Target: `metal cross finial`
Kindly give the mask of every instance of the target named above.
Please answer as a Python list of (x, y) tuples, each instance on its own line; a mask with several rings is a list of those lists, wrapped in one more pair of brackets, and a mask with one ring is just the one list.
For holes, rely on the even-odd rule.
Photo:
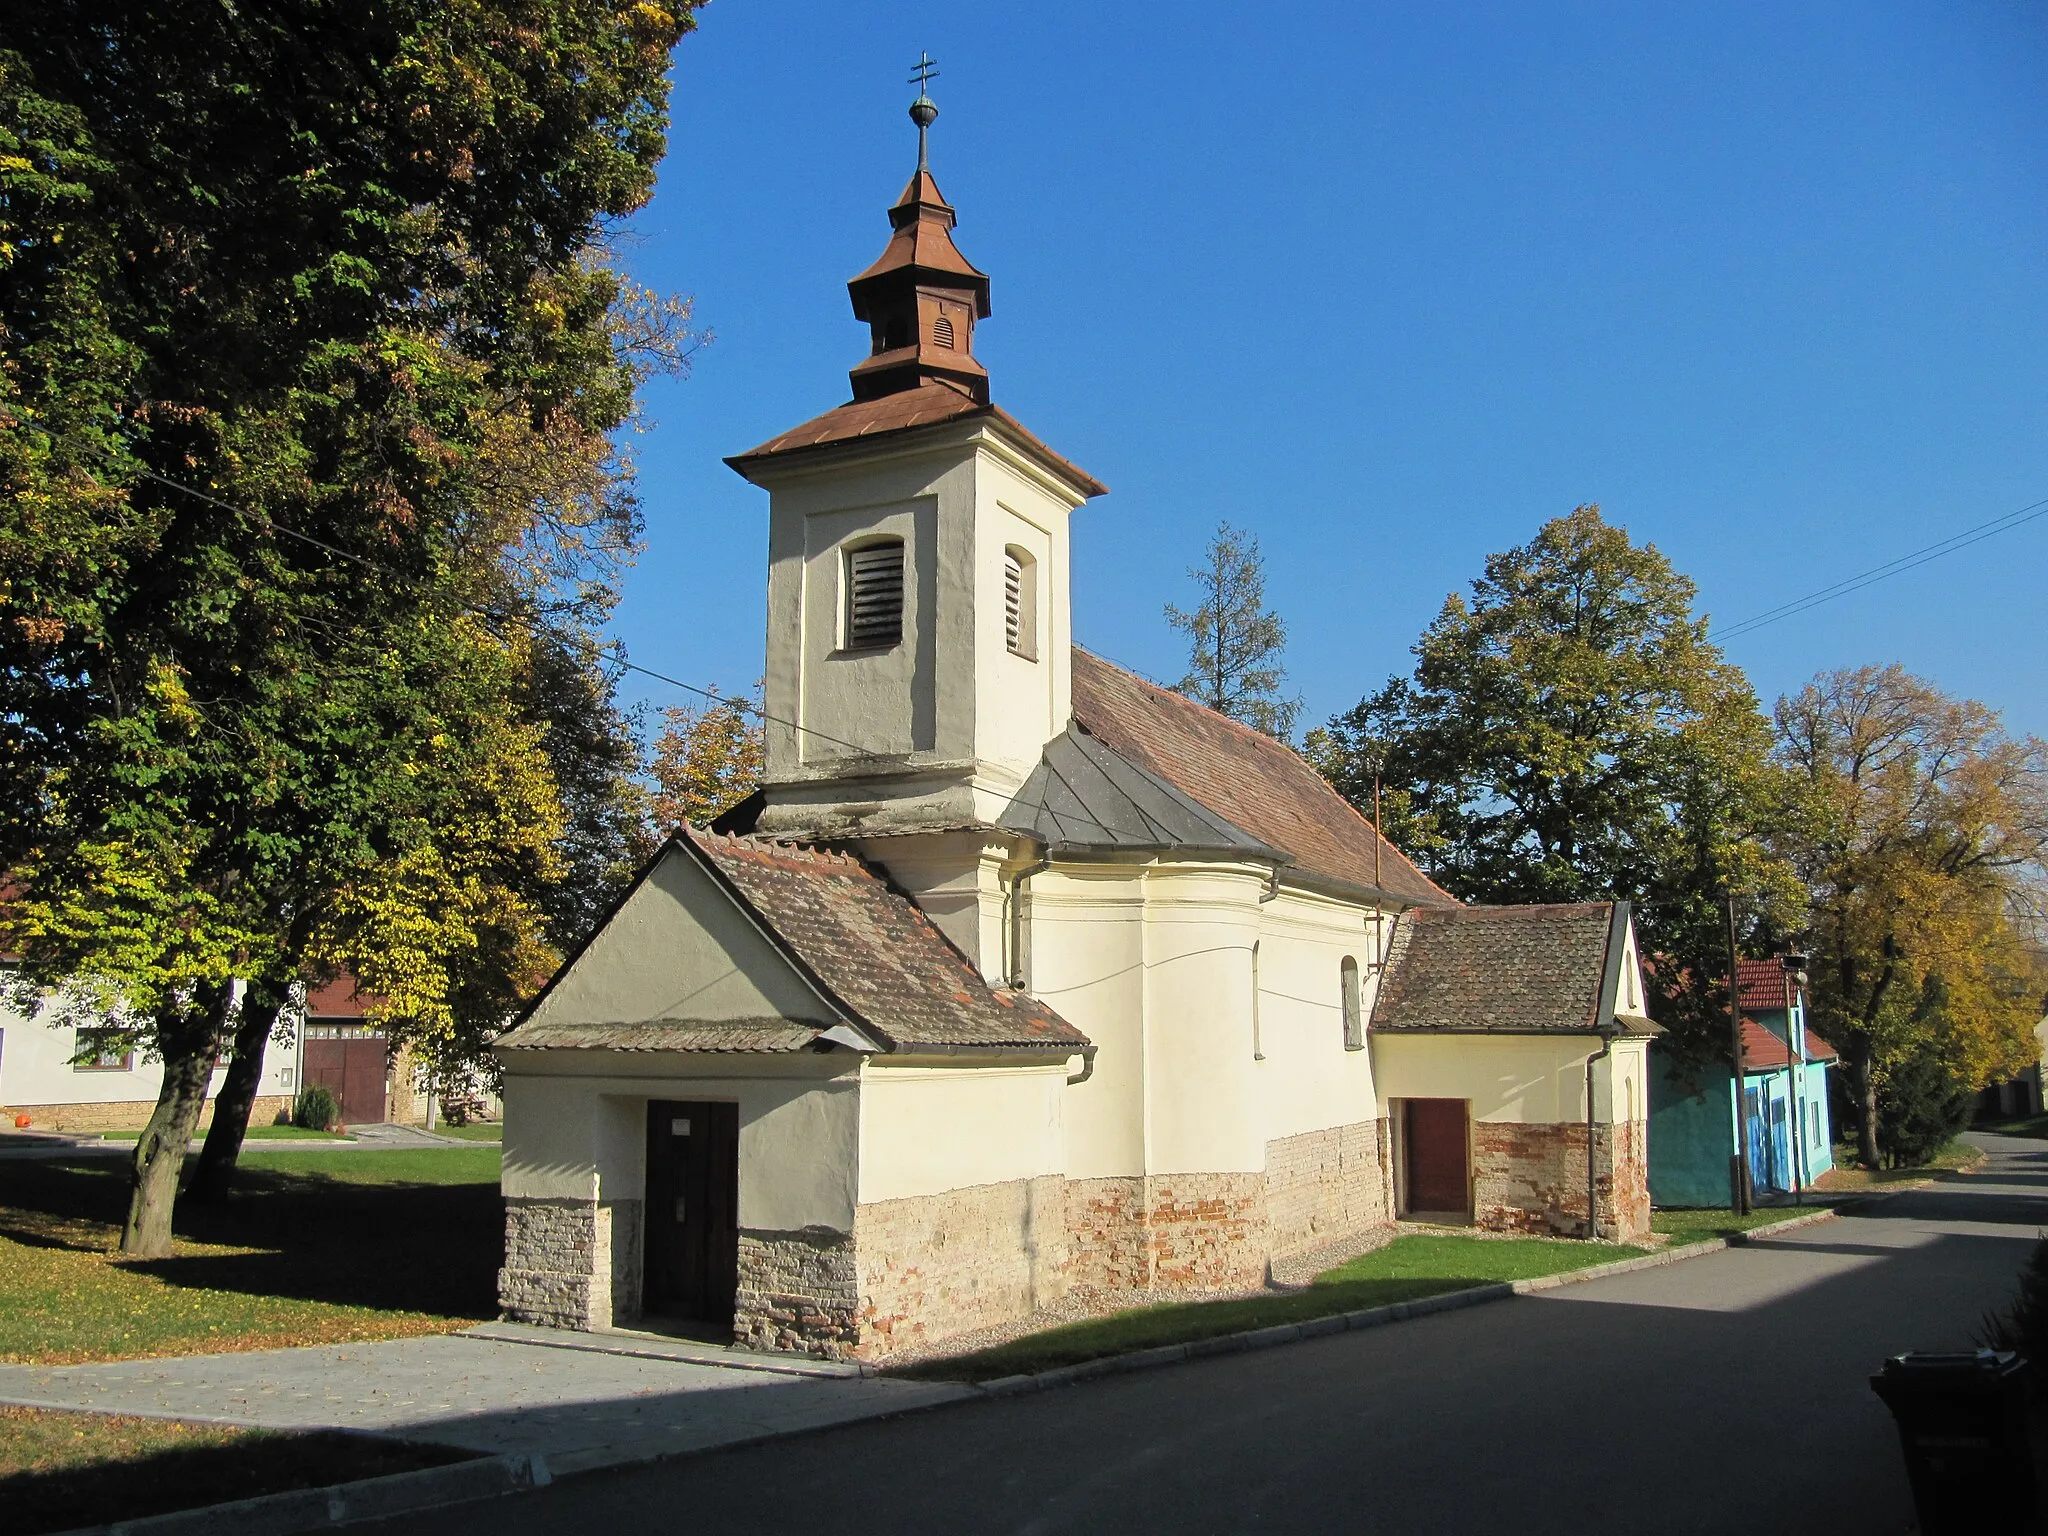
[(938, 109), (928, 96), (928, 81), (939, 74), (936, 64), (925, 51), (921, 50), (921, 57), (909, 82), (919, 85), (920, 94), (908, 110), (919, 131), (919, 152), (918, 167), (921, 172), (928, 168), (927, 143), (927, 130), (938, 114)]

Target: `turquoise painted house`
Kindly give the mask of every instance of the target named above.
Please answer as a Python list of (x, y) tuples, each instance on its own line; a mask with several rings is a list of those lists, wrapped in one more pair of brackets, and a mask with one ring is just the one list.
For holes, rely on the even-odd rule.
[[(1744, 1089), (1748, 1103), (1751, 1177), (1756, 1195), (1765, 1199), (1807, 1188), (1833, 1164), (1827, 1071), (1838, 1060), (1835, 1052), (1806, 1028), (1803, 996), (1793, 987), (1781, 961), (1741, 961), (1738, 966), (1744, 1053)], [(1661, 1207), (1727, 1207), (1731, 1198), (1730, 1162), (1734, 1155), (1737, 1119), (1730, 1064), (1720, 1061), (1689, 1076), (1680, 1072), (1661, 1041), (1653, 1041), (1650, 1050), (1649, 1179), (1652, 1204)]]

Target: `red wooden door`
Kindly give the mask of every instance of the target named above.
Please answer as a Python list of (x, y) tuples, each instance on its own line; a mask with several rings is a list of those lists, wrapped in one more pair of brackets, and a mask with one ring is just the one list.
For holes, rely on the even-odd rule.
[(1407, 1207), (1410, 1212), (1469, 1213), (1467, 1101), (1440, 1099), (1412, 1099), (1405, 1101), (1405, 1161), (1407, 1176)]
[(342, 1121), (349, 1124), (381, 1122), (385, 1118), (387, 1075), (386, 1042), (381, 1034), (371, 1034), (361, 1026), (331, 1026), (309, 1025), (303, 1045), (304, 1082), (326, 1086), (340, 1102)]

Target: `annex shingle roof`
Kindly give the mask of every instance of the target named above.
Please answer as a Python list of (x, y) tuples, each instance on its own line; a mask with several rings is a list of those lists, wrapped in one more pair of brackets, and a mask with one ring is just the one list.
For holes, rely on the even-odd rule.
[(1785, 971), (1782, 962), (1776, 959), (1761, 960), (1739, 959), (1737, 963), (1737, 978), (1740, 991), (1740, 1006), (1746, 1010), (1783, 1010), (1788, 1007)]
[(1610, 946), (1622, 943), (1627, 921), (1612, 902), (1521, 907), (1419, 908), (1402, 915), (1396, 924), (1371, 1023), (1375, 1031), (1531, 1034), (1593, 1032), (1613, 1021), (1601, 1016), (1603, 999), (1610, 1010)]
[(1304, 760), (1285, 745), (1182, 696), (1149, 683), (1077, 646), (1072, 653), (1073, 715), (1082, 727), (1101, 743), (1257, 841), (1285, 854), (1301, 871), (1359, 890), (1375, 889), (1375, 844), (1378, 849), (1378, 891), (1404, 904), (1455, 904), (1455, 899), (1433, 883), (1389, 843)]
[(1285, 861), (1286, 856), (1205, 807), (1157, 775), (1125, 759), (1076, 724), (1046, 745), (1043, 757), (998, 823), (1006, 829), (1033, 836), (1052, 850), (1171, 849), (1212, 851)]
[(685, 827), (676, 834), (752, 912), (811, 980), (863, 1030), (891, 1049), (982, 1047), (1078, 1051), (1089, 1043), (1084, 1034), (1027, 993), (993, 989), (912, 902), (854, 856), (754, 837), (722, 835)]

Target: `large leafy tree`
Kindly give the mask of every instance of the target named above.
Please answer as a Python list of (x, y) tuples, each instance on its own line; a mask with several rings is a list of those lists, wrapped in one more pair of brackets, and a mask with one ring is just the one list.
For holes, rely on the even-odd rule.
[(763, 728), (757, 708), (740, 699), (723, 699), (715, 697), (701, 706), (675, 706), (661, 712), (662, 727), (655, 739), (648, 769), (654, 785), (648, 808), (653, 830), (658, 837), (679, 824), (708, 822), (760, 787), (765, 761)]
[(1693, 609), (1695, 587), (1652, 545), (1638, 546), (1590, 505), (1547, 523), (1529, 544), (1490, 557), (1468, 597), (1453, 594), (1415, 647), (1416, 667), (1311, 736), (1307, 754), (1350, 800), (1369, 809), (1376, 779), (1385, 783), (1386, 831), (1444, 887), (1464, 899), (1495, 904), (1625, 898), (1637, 903), (1640, 935), (1655, 964), (1662, 1019), (1695, 1055), (1725, 1044), (1723, 891), (1743, 896), (1746, 928), (1782, 929), (1798, 922), (1798, 891), (1791, 868), (1762, 841), (1798, 810), (1793, 782), (1769, 761), (1770, 729), (1742, 673), (1722, 658)]
[(608, 789), (561, 774), (567, 721), (607, 735), (610, 688), (587, 643), (614, 564), (631, 553), (638, 517), (611, 435), (628, 419), (648, 340), (648, 305), (603, 260), (604, 223), (645, 201), (663, 145), (667, 62), (692, 6), (553, 0), (506, 3), (128, 7), (29, 1), (0, 44), (0, 849), (15, 876), (11, 924), (29, 979), (122, 1018), (165, 1063), (165, 1090), (137, 1149), (126, 1249), (164, 1251), (182, 1155), (243, 981), (254, 1003), (235, 1042), (260, 1050), (264, 1014), (308, 965), (349, 964), (383, 997), (394, 1032), (450, 1043), (502, 1012), (545, 963), (544, 897), (574, 870), (601, 879), (603, 858), (561, 856), (565, 828), (602, 826)]
[(1812, 896), (1813, 1006), (1820, 1028), (1845, 1052), (1855, 1098), (1860, 1157), (1871, 1167), (1893, 1151), (1885, 1128), (1903, 1119), (1907, 1101), (1927, 1098), (1930, 1076), (1946, 1082), (1952, 1095), (2012, 1074), (2033, 1060), (2043, 981), (2040, 953), (2029, 945), (2048, 865), (2048, 743), (2008, 735), (1995, 712), (1973, 701), (1955, 699), (1895, 665), (1828, 672), (1776, 705), (1777, 754), (1810, 788), (1814, 814), (1792, 851)]
[(1164, 611), (1169, 624), (1188, 638), (1190, 667), (1174, 689), (1277, 739), (1288, 740), (1302, 704), (1285, 692), (1286, 675), (1283, 660), (1287, 627), (1279, 613), (1266, 607), (1263, 553), (1256, 537), (1225, 523), (1220, 524), (1200, 563), (1187, 571), (1197, 590), (1198, 602), (1191, 611), (1169, 603)]

